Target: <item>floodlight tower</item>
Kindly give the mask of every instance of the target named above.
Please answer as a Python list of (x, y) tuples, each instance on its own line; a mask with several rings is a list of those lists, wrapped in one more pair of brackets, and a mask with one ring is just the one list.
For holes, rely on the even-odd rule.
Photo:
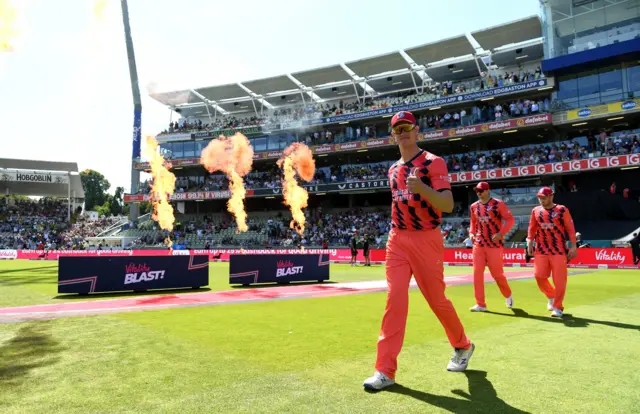
[[(141, 149), (141, 111), (142, 109), (137, 71), (129, 21), (129, 17), (127, 0), (121, 0), (122, 13), (129, 69), (133, 99), (134, 113), (132, 150), (131, 183), (130, 193), (134, 195), (137, 191), (140, 178), (140, 172), (134, 168), (133, 163), (136, 159), (140, 157)], [(129, 218), (133, 221), (137, 221), (139, 214), (139, 206), (135, 203), (131, 203)]]

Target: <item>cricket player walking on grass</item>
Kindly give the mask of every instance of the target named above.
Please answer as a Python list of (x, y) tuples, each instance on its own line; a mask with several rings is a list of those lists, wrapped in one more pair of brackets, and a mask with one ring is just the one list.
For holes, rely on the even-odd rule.
[(452, 212), (454, 203), (446, 163), (442, 158), (421, 149), (417, 145), (419, 127), (412, 112), (399, 112), (392, 118), (391, 126), (402, 157), (389, 168), (389, 177), (392, 193), (392, 226), (387, 244), (385, 265), (388, 293), (377, 348), (376, 373), (364, 381), (364, 388), (378, 390), (394, 384), (397, 367), (397, 358), (403, 345), (408, 309), (408, 291), (412, 274), (420, 290), (443, 327), (450, 343), (454, 349), (453, 354), (447, 367), (448, 371), (462, 371), (466, 369), (475, 347), (467, 337), (462, 324), (451, 301), (445, 295), (444, 268), (444, 244), (440, 228), (442, 212)]
[(487, 265), (501, 293), (505, 297), (507, 308), (512, 308), (514, 303), (511, 290), (503, 269), (503, 258), (504, 236), (508, 233), (515, 223), (514, 217), (504, 202), (491, 197), (489, 183), (481, 181), (475, 188), (479, 200), (471, 205), (470, 210), (471, 225), (470, 234), (473, 241), (473, 257), (474, 289), (476, 304), (469, 309), (474, 312), (483, 312), (488, 310), (485, 300), (484, 271)]
[[(534, 256), (534, 275), (540, 289), (548, 299), (547, 309), (552, 311), (551, 317), (563, 317), (563, 300), (565, 295), (568, 276), (567, 267), (568, 262), (577, 256), (576, 241), (576, 234), (573, 220), (567, 207), (554, 203), (554, 191), (548, 187), (542, 187), (537, 195), (541, 204), (533, 209), (528, 230), (527, 245), (528, 254)], [(550, 284), (548, 279), (552, 275), (554, 286)]]

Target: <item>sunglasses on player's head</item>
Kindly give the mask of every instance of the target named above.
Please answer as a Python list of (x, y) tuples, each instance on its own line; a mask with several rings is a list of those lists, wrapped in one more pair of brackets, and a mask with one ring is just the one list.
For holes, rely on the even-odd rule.
[(399, 135), (405, 132), (409, 132), (413, 130), (413, 129), (417, 126), (413, 124), (409, 124), (405, 123), (406, 124), (401, 124), (391, 128), (394, 134)]

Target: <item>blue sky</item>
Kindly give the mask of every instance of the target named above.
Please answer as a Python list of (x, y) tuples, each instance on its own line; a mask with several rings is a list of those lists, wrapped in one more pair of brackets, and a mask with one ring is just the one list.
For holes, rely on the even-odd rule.
[[(485, 2), (474, 0), (420, 1), (386, 1), (332, 0), (295, 2), (280, 0), (236, 0), (229, 2), (205, 0), (129, 0), (129, 9), (143, 104), (142, 134), (157, 134), (169, 123), (169, 110), (147, 96), (150, 87), (160, 91), (207, 86), (263, 78), (367, 57), (438, 40), (511, 21), (540, 12), (538, 0), (521, 0), (517, 2)], [(119, 0), (109, 0), (101, 16), (94, 13), (94, 0), (11, 0), (18, 8), (20, 33), (14, 52), (0, 54), (0, 138), (3, 144), (1, 157), (78, 162), (80, 169), (90, 168), (102, 172), (114, 186), (130, 187), (131, 147), (133, 109)]]

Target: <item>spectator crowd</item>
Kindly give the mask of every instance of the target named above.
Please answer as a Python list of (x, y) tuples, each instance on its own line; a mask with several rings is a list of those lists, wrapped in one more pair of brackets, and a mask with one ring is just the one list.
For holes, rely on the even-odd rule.
[(41, 198), (37, 200), (25, 198), (1, 197), (0, 202), (0, 249), (28, 249), (32, 250), (53, 249), (86, 249), (86, 238), (96, 236), (119, 220), (115, 217), (106, 217), (96, 220), (90, 220), (82, 216), (75, 216), (70, 227), (67, 221), (67, 201), (49, 198)]
[[(169, 127), (159, 134), (196, 132), (203, 131), (211, 131), (277, 124), (284, 124), (380, 109), (406, 104), (417, 103), (449, 96), (512, 85), (544, 78), (539, 66), (535, 71), (522, 68), (508, 72), (491, 74), (485, 73), (479, 78), (459, 82), (447, 81), (434, 83), (426, 87), (419, 93), (414, 89), (407, 91), (378, 96), (374, 98), (366, 97), (364, 101), (356, 100), (347, 102), (343, 100), (320, 103), (313, 102), (298, 106), (261, 110), (260, 116), (255, 114), (242, 118), (233, 114), (223, 115), (216, 113), (209, 117), (209, 122), (203, 123), (201, 119), (183, 118), (177, 121), (171, 121)], [(548, 109), (549, 105), (547, 101), (544, 106)], [(538, 104), (540, 112), (543, 106)], [(530, 106), (527, 110), (534, 111)], [(520, 106), (521, 112), (525, 108)]]

